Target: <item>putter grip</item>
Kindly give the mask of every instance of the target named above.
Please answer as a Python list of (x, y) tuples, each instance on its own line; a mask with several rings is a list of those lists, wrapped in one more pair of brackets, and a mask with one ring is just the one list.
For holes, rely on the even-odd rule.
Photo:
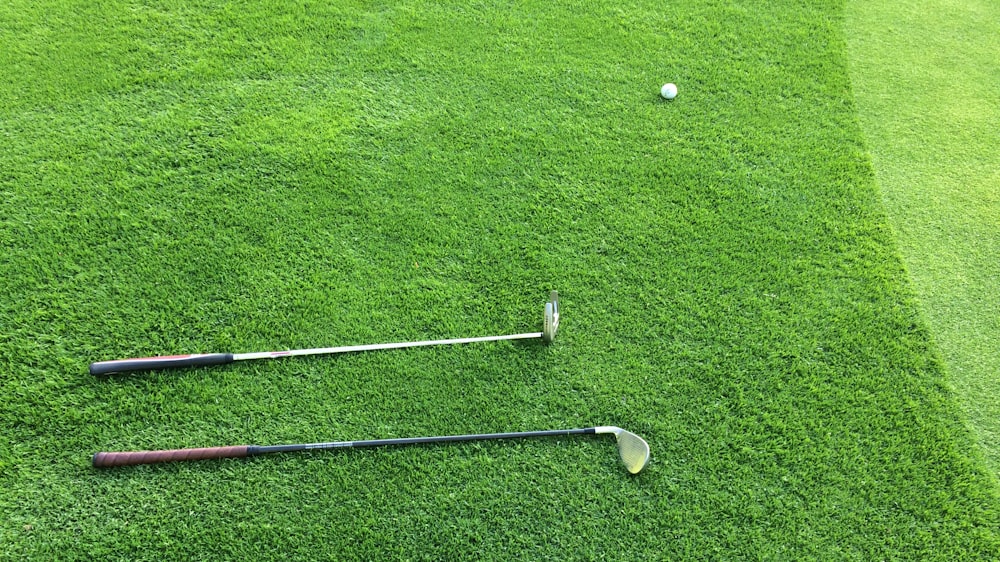
[(150, 451), (116, 452), (98, 452), (92, 456), (92, 466), (100, 468), (104, 467), (127, 466), (168, 462), (194, 460), (248, 457), (249, 445), (237, 446)]
[(100, 375), (114, 373), (151, 370), (227, 364), (233, 362), (235, 356), (230, 353), (219, 353), (215, 354), (207, 354), (168, 356), (114, 360), (92, 363), (89, 368), (90, 375)]

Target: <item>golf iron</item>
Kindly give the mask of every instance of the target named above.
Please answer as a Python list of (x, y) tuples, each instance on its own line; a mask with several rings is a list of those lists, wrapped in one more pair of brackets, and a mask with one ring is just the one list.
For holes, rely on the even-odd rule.
[(388, 439), (266, 446), (249, 445), (152, 451), (114, 452), (98, 452), (92, 456), (92, 465), (99, 468), (194, 460), (249, 457), (265, 454), (320, 449), (355, 448), (447, 442), (593, 434), (615, 434), (620, 459), (631, 474), (639, 473), (646, 465), (650, 456), (649, 447), (645, 440), (635, 434), (620, 428), (611, 426), (601, 426), (582, 429), (552, 430), (520, 432)]
[(113, 360), (91, 363), (89, 367), (90, 374), (94, 375), (175, 368), (228, 364), (237, 361), (263, 359), (274, 359), (283, 357), (342, 353), (394, 349), (438, 345), (445, 345), (507, 340), (531, 339), (540, 338), (547, 343), (554, 340), (559, 325), (558, 293), (552, 290), (550, 297), (544, 308), (543, 330), (538, 332), (507, 335), (392, 343), (264, 352), (244, 353), (222, 353), (164, 356)]

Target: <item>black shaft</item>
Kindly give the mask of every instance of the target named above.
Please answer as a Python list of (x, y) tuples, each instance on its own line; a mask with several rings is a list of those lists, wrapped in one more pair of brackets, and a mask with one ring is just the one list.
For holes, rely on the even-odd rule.
[(405, 445), (427, 443), (504, 439), (591, 434), (596, 434), (596, 428), (558, 430), (549, 430), (522, 432), (460, 435), (428, 437), (402, 438), (303, 444), (280, 445), (270, 446), (247, 446), (247, 456), (283, 452), (289, 452), (316, 449), (353, 448)]

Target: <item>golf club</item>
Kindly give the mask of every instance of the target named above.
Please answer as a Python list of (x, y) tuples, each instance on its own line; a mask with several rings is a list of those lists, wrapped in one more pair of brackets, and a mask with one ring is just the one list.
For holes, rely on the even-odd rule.
[(127, 466), (168, 462), (194, 460), (249, 457), (263, 454), (320, 449), (375, 447), (382, 446), (465, 441), (593, 434), (615, 434), (620, 457), (628, 471), (633, 474), (640, 472), (648, 462), (650, 453), (648, 444), (638, 435), (614, 426), (601, 426), (582, 429), (552, 430), (506, 433), (480, 434), (388, 439), (266, 446), (251, 445), (152, 451), (115, 452), (98, 452), (92, 456), (93, 467), (104, 467)]
[(479, 342), (540, 338), (548, 344), (555, 338), (559, 323), (558, 292), (553, 290), (544, 308), (543, 331), (509, 335), (377, 344), (280, 351), (247, 353), (217, 353), (150, 357), (103, 361), (90, 364), (89, 369), (91, 375), (101, 375), (113, 373), (227, 364), (235, 361), (279, 358), (283, 357), (328, 354), (395, 349), (426, 346), (460, 344)]

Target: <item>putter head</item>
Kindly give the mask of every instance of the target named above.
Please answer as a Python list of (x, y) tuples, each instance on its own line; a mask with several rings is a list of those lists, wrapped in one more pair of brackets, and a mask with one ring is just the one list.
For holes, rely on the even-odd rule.
[(542, 339), (547, 343), (551, 343), (554, 339), (557, 331), (559, 322), (558, 295), (557, 291), (553, 290), (550, 295), (550, 301), (545, 306), (544, 313)]
[(617, 427), (605, 426), (595, 428), (595, 433), (600, 434), (613, 433), (616, 437), (620, 457), (628, 471), (632, 474), (637, 474), (645, 467), (649, 460), (650, 456), (650, 450), (646, 441), (639, 436), (623, 429)]

